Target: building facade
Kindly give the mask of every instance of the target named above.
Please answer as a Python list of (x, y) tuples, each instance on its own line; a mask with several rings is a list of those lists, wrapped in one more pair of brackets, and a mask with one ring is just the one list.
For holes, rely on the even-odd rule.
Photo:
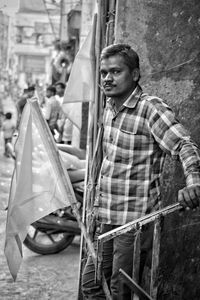
[(19, 79), (19, 87), (24, 88), (28, 85), (34, 84), (37, 82), (40, 84), (48, 83), (50, 79), (50, 67), (53, 48), (53, 43), (59, 36), (60, 10), (53, 6), (49, 7), (45, 6), (44, 1), (27, 1), (21, 0), (19, 4), (19, 9), (15, 17), (15, 41), (14, 52), (17, 62), (17, 71)]

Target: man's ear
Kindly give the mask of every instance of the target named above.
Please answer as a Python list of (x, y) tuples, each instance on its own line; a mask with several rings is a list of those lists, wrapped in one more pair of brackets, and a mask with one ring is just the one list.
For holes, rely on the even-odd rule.
[(132, 72), (132, 77), (134, 82), (137, 82), (139, 80), (140, 76), (140, 70), (137, 68), (135, 68)]

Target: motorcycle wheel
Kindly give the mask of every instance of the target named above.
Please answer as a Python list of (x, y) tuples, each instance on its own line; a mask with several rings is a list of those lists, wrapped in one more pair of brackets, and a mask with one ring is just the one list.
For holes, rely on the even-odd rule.
[(32, 227), (34, 226), (30, 226), (29, 231), (24, 241), (25, 246), (32, 251), (39, 254), (46, 255), (51, 254), (55, 254), (67, 248), (72, 242), (75, 236), (75, 235), (67, 233), (57, 233), (49, 230), (49, 232), (47, 231), (43, 232), (36, 228)]

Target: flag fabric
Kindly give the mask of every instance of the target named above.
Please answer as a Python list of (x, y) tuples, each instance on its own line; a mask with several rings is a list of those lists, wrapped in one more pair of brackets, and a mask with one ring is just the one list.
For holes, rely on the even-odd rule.
[(46, 122), (43, 117), (37, 100), (29, 100), (26, 105), (23, 112), (19, 130), (19, 135), (15, 147), (16, 158), (15, 167), (11, 184), (8, 207), (6, 229), (5, 252), (9, 269), (15, 281), (22, 259), (22, 244), (27, 234), (30, 224), (58, 209), (64, 207), (74, 204), (76, 200), (72, 186), (67, 172), (63, 165), (51, 133)]
[[(95, 45), (95, 30), (96, 32), (95, 17), (94, 20), (93, 25), (91, 28), (81, 47), (76, 56), (72, 67), (67, 85), (64, 96), (63, 105), (63, 109), (65, 112), (65, 108), (68, 103), (94, 101), (94, 75), (95, 57), (94, 53), (95, 53), (94, 49)], [(68, 113), (67, 108), (65, 113)]]
[[(76, 56), (73, 64), (67, 84), (64, 96), (62, 107), (67, 117), (74, 125), (73, 130), (73, 134), (74, 140), (77, 140), (80, 138), (80, 132), (82, 124), (82, 102), (89, 102), (94, 101), (94, 93), (95, 71), (95, 44), (96, 22), (96, 15), (95, 13), (92, 27)], [(75, 141), (71, 144), (78, 146), (78, 143)]]

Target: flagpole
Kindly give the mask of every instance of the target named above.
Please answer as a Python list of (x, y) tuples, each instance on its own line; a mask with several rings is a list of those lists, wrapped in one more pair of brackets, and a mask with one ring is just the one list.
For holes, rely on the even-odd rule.
[[(99, 116), (99, 106), (98, 101), (100, 97), (99, 86), (99, 60), (101, 48), (101, 33), (102, 35), (100, 14), (102, 5), (102, 1), (98, 1), (98, 15), (94, 16), (93, 28), (95, 31), (95, 41), (94, 39), (95, 47), (95, 53), (91, 56), (95, 55), (95, 60), (96, 64), (94, 69), (95, 79), (94, 88), (95, 86), (94, 98), (94, 102), (90, 102), (89, 107), (89, 120), (88, 124), (87, 145), (87, 150), (86, 165), (85, 188), (83, 206), (83, 210), (82, 221), (87, 223), (86, 216), (86, 210), (91, 210), (93, 204), (91, 198), (94, 194), (90, 189), (90, 185), (89, 178), (91, 178), (91, 170), (93, 158), (96, 151), (95, 147), (97, 139), (98, 139), (99, 133), (97, 135), (98, 127), (99, 125), (97, 121)], [(86, 243), (88, 247), (88, 244), (82, 231), (81, 237), (80, 250), (79, 278), (78, 283), (78, 300), (82, 299), (81, 286), (81, 279), (84, 259), (86, 255), (83, 250)], [(111, 299), (110, 293), (104, 274), (102, 276), (102, 285), (107, 300)], [(95, 265), (95, 261), (93, 258), (94, 263)]]
[[(110, 18), (113, 20), (110, 20), (109, 25), (113, 25), (108, 29), (110, 30), (105, 30), (105, 12), (106, 10), (104, 1), (100, 0), (98, 2), (98, 13), (96, 30), (95, 49), (96, 60), (95, 81), (95, 90), (94, 103), (90, 103), (89, 110), (90, 116), (88, 129), (87, 152), (87, 172), (85, 180), (85, 188), (83, 210), (83, 221), (87, 223), (89, 222), (86, 219), (86, 211), (91, 212), (93, 208), (95, 191), (95, 186), (98, 172), (97, 167), (95, 163), (100, 161), (100, 157), (97, 156), (101, 153), (100, 152), (97, 144), (100, 145), (103, 131), (102, 126), (102, 115), (104, 104), (104, 97), (100, 90), (100, 76), (99, 72), (100, 60), (100, 54), (103, 42), (105, 39), (107, 47), (107, 43), (111, 43), (111, 33), (114, 29), (114, 21), (113, 14)], [(84, 243), (85, 243), (83, 234), (81, 235), (80, 256), (79, 285), (79, 293), (78, 300), (82, 299), (80, 291), (81, 279), (81, 272), (83, 267), (84, 253), (83, 254)], [(104, 274), (102, 274), (102, 283), (105, 294), (107, 299), (110, 299), (110, 292), (107, 283), (105, 279)], [(112, 1), (110, 8), (112, 14), (115, 6), (115, 1)], [(109, 33), (109, 39), (108, 36), (108, 31)]]
[[(93, 70), (94, 78), (94, 87), (95, 91), (94, 95), (95, 99), (89, 103), (88, 122), (87, 139), (86, 160), (86, 170), (85, 179), (84, 196), (83, 203), (82, 220), (85, 224), (86, 220), (86, 211), (87, 209), (90, 196), (90, 192), (88, 189), (88, 181), (90, 176), (91, 164), (93, 154), (94, 138), (93, 134), (94, 130), (95, 118), (94, 119), (95, 111), (95, 107), (94, 103), (96, 98), (96, 91), (98, 88), (96, 65), (98, 58), (96, 51), (96, 42), (98, 38), (97, 31), (97, 24), (99, 17), (96, 13), (93, 19), (93, 35), (92, 33), (93, 39), (94, 39), (92, 43), (95, 44), (95, 49), (92, 54), (92, 57), (95, 57), (95, 64)], [(78, 285), (78, 295), (77, 300), (82, 300), (81, 285), (81, 278), (84, 265), (84, 259), (86, 255), (83, 251), (85, 247), (86, 242), (83, 233), (81, 233), (80, 250), (80, 256)]]

